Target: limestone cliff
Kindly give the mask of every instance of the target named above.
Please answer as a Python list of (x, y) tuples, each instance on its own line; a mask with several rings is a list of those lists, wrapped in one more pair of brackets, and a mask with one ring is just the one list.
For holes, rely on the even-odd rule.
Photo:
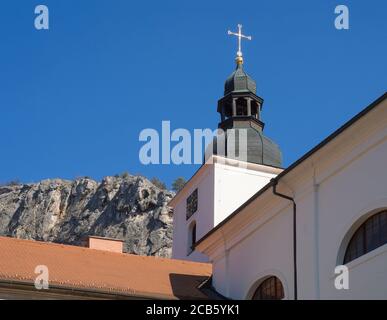
[(35, 184), (8, 185), (0, 187), (0, 234), (19, 238), (41, 240), (67, 244), (80, 245), (88, 235), (94, 235), (115, 238), (124, 240), (124, 251), (141, 255), (150, 255), (170, 257), (172, 241), (172, 212), (167, 206), (168, 201), (173, 197), (172, 193), (158, 188), (148, 180), (142, 177), (129, 175), (125, 177), (106, 177), (100, 183), (88, 178), (77, 179), (72, 181), (58, 179), (52, 180), (45, 180)]

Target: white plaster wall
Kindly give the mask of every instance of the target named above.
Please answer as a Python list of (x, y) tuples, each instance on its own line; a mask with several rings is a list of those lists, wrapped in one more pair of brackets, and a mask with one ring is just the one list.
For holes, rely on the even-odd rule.
[(337, 263), (341, 264), (345, 246), (340, 249), (343, 239), (350, 230), (350, 237), (356, 229), (351, 227), (364, 220), (370, 213), (374, 213), (380, 209), (387, 208), (387, 172), (386, 168), (387, 158), (387, 139), (357, 157), (333, 175), (326, 178), (319, 187), (319, 211), (320, 241), (319, 245), (320, 265), (321, 298), (343, 299), (362, 298), (372, 298), (387, 299), (387, 244), (379, 248), (376, 257), (375, 252), (371, 252), (360, 258), (349, 263), (350, 271), (350, 290), (336, 290), (334, 286), (333, 272)]
[(221, 222), (238, 208), (272, 179), (276, 174), (272, 173), (246, 169), (223, 164), (215, 163), (215, 211), (214, 224), (215, 226)]
[(233, 299), (245, 299), (252, 295), (258, 285), (257, 281), (269, 275), (274, 275), (281, 279), (285, 292), (285, 300), (293, 297), (292, 287), (293, 289), (292, 230), (292, 210), (288, 207), (264, 223), (257, 226), (257, 229), (246, 238), (229, 248), (228, 253), (220, 259), (216, 259), (214, 266), (213, 283), (216, 289), (222, 294)]
[[(347, 243), (360, 224), (370, 215), (387, 208), (387, 108), (379, 108), (378, 112), (370, 115), (361, 124), (357, 124), (333, 141), (322, 151), (314, 157), (307, 160), (279, 183), (281, 190), (289, 195), (294, 195), (297, 203), (297, 233), (298, 295), (299, 299), (387, 299), (387, 244), (349, 263), (349, 290), (337, 290), (334, 285), (334, 270), (336, 265), (341, 264)], [(213, 284), (221, 294), (234, 299), (249, 298), (259, 281), (272, 274), (280, 278), (284, 285), (286, 298), (293, 299), (293, 276), (292, 215), (291, 206), (274, 195), (265, 195), (265, 202), (259, 197), (208, 239), (217, 242), (200, 244), (203, 252), (207, 252), (214, 265)], [(221, 221), (221, 213), (237, 204), (228, 196), (240, 189), (254, 188), (227, 170), (217, 170), (214, 175), (221, 178), (216, 183), (226, 188), (221, 204), (216, 203), (216, 221)], [(247, 227), (242, 225), (243, 219), (252, 219)], [(270, 212), (260, 208), (272, 204)], [(271, 216), (264, 224), (262, 216)]]
[(228, 289), (229, 282), (227, 274), (226, 265), (226, 259), (224, 255), (220, 257), (218, 257), (213, 261), (211, 261), (213, 265), (213, 275), (212, 284), (215, 289), (216, 287), (216, 291), (222, 294), (223, 294), (226, 298), (229, 292)]
[(330, 284), (335, 280), (332, 276), (329, 280), (328, 276), (324, 277), (324, 282), (322, 294), (322, 299), (387, 299), (387, 289), (386, 285), (387, 273), (387, 246), (385, 245), (381, 247), (349, 263), (348, 262), (349, 272), (349, 290), (334, 290)]
[[(320, 291), (319, 287), (320, 285), (318, 277), (319, 269), (319, 258), (318, 254), (319, 250), (317, 247), (319, 234), (318, 207), (318, 199), (315, 195), (315, 188), (310, 184), (307, 194), (300, 197), (296, 194), (295, 198), (297, 205), (297, 257), (298, 279), (298, 299), (319, 299)], [(310, 178), (308, 182), (312, 182), (312, 176)]]
[[(200, 169), (200, 177), (183, 189), (182, 195), (174, 206), (174, 229), (172, 257), (178, 259), (186, 259), (194, 261), (207, 262), (208, 257), (196, 251), (187, 255), (188, 251), (188, 246), (189, 226), (194, 219), (197, 225), (197, 240), (201, 239), (206, 234), (233, 212), (273, 178), (276, 174), (269, 172), (271, 171), (280, 172), (280, 170), (264, 166), (261, 166), (266, 172), (243, 168), (215, 162)], [(189, 196), (198, 187), (198, 211), (186, 221), (186, 200)]]
[[(174, 223), (173, 240), (172, 257), (176, 259), (181, 259), (202, 262), (208, 262), (208, 257), (196, 251), (188, 254), (188, 249), (189, 225), (194, 221), (196, 221), (197, 239), (199, 239), (210, 230), (213, 228), (214, 222), (213, 212), (214, 210), (214, 173), (213, 166), (209, 165), (204, 168), (204, 171), (197, 182), (190, 185), (184, 191), (184, 195), (178, 203), (174, 207)], [(197, 187), (198, 191), (198, 209), (187, 221), (186, 216), (186, 200), (189, 196)]]

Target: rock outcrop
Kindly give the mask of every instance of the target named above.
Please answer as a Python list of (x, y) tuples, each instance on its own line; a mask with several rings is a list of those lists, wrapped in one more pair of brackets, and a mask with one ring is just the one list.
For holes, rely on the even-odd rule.
[(167, 204), (174, 194), (165, 190), (161, 190), (144, 177), (127, 175), (123, 177), (106, 177), (100, 183), (88, 178), (83, 178), (72, 181), (59, 179), (45, 180), (35, 184), (8, 185), (0, 187), (0, 235), (75, 245), (81, 245), (88, 235), (92, 235), (115, 238), (124, 240), (124, 252), (142, 255), (150, 255), (166, 257), (170, 257), (172, 242), (172, 212)]

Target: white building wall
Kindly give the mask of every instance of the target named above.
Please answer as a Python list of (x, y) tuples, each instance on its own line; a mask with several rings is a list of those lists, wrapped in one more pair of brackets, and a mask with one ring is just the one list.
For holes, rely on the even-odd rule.
[[(340, 135), (281, 179), (278, 186), (279, 191), (295, 198), (297, 205), (297, 237), (298, 299), (387, 299), (387, 244), (380, 247), (348, 263), (349, 273), (349, 290), (337, 290), (334, 285), (335, 276), (334, 271), (337, 265), (342, 264), (346, 247), (357, 227), (371, 215), (387, 208), (387, 102), (383, 101), (384, 107), (380, 106)], [(241, 210), (235, 217), (200, 244), (199, 249), (208, 255), (214, 266), (213, 274), (214, 286), (221, 294), (234, 299), (250, 298), (260, 282), (267, 276), (275, 275), (282, 280), (285, 290), (285, 298), (293, 299), (293, 273), (292, 210), (290, 202), (273, 195), (271, 190), (267, 190), (252, 202)], [(245, 188), (242, 182), (235, 182), (234, 189)]]
[(221, 222), (258, 191), (282, 170), (265, 166), (252, 166), (256, 169), (253, 170), (225, 164), (215, 163), (215, 201), (214, 224), (215, 226)]
[(315, 190), (317, 190), (313, 184), (313, 179), (311, 176), (307, 182), (309, 183), (306, 193), (300, 195), (296, 193), (295, 196), (295, 200), (297, 204), (297, 247), (298, 289), (298, 299), (319, 299), (320, 285), (318, 276), (319, 264), (319, 250), (318, 245), (319, 231), (319, 208), (318, 204), (319, 200), (316, 196)]
[[(198, 240), (214, 227), (214, 216), (211, 214), (214, 210), (214, 169), (212, 165), (207, 165), (203, 170), (197, 180), (183, 189), (181, 197), (174, 205), (174, 219), (173, 240), (172, 257), (176, 259), (191, 260), (201, 262), (208, 262), (208, 257), (196, 251), (190, 252), (188, 247), (189, 231), (189, 227), (192, 222), (196, 222), (197, 238)], [(186, 216), (186, 200), (197, 187), (198, 191), (198, 209), (187, 221)]]
[(320, 260), (321, 298), (328, 299), (379, 298), (387, 299), (387, 244), (349, 263), (349, 290), (336, 290), (333, 284), (333, 274), (335, 265), (343, 263), (344, 252), (349, 239), (353, 234), (358, 225), (373, 213), (387, 208), (387, 172), (386, 168), (387, 158), (387, 140), (384, 141), (351, 161), (332, 176), (327, 177), (321, 184), (319, 190), (320, 206)]
[(216, 261), (214, 266), (213, 283), (215, 288), (222, 294), (227, 297), (234, 299), (246, 299), (251, 297), (255, 290), (251, 290), (259, 285), (256, 282), (270, 275), (274, 275), (281, 279), (284, 286), (285, 297), (291, 299), (293, 296), (292, 287), (293, 289), (292, 254), (292, 230), (291, 225), (292, 217), (290, 208), (286, 208), (274, 217), (258, 226), (258, 230), (254, 231), (244, 239), (234, 244), (229, 248), (227, 256), (222, 257), (222, 267), (219, 273), (217, 268), (218, 262)]
[[(228, 216), (279, 173), (283, 170), (261, 165), (248, 164), (248, 167), (242, 167), (240, 162), (233, 160), (230, 161), (223, 158), (215, 157), (213, 163), (202, 166), (192, 180), (184, 188), (171, 203), (174, 208), (174, 228), (172, 257), (178, 259), (185, 259), (195, 261), (204, 262), (208, 262), (208, 257), (198, 252), (189, 253), (188, 247), (189, 227), (194, 220), (197, 226), (197, 240), (201, 239), (205, 235)], [(187, 199), (197, 187), (198, 191), (198, 210), (187, 221), (186, 216), (186, 203)], [(237, 187), (241, 185), (245, 187)]]

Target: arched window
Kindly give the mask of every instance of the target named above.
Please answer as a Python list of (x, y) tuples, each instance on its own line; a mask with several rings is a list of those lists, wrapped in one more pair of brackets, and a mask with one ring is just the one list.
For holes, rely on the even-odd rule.
[(193, 250), (194, 252), (194, 248), (196, 241), (196, 222), (194, 221), (193, 220), (189, 226), (188, 231), (188, 254), (190, 254)]
[(263, 281), (259, 286), (255, 292), (252, 298), (252, 300), (280, 300), (284, 298), (284, 291), (283, 286), (281, 282), (278, 278), (274, 276), (270, 276), (270, 277)]
[(347, 247), (344, 258), (344, 264), (345, 264), (375, 249), (387, 243), (387, 209), (374, 215), (367, 219), (356, 231), (352, 237)]

